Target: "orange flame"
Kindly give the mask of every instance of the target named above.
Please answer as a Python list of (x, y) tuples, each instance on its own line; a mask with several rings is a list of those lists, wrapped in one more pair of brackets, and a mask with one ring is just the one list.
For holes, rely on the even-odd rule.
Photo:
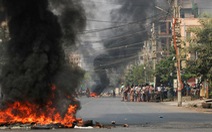
[[(56, 124), (59, 123), (64, 126), (67, 127), (73, 127), (73, 123), (77, 121), (76, 117), (75, 116), (77, 110), (77, 106), (75, 105), (69, 105), (68, 109), (64, 117), (63, 118), (60, 114), (52, 104), (54, 104), (50, 101), (49, 101), (46, 106), (45, 106), (41, 108), (39, 105), (30, 103), (28, 102), (15, 102), (11, 104), (8, 104), (8, 108), (3, 110), (0, 110), (0, 124), (6, 124), (21, 123), (25, 124), (26, 123), (34, 123), (42, 125), (52, 124)], [(53, 91), (57, 88), (53, 85), (52, 91)]]
[(97, 97), (97, 94), (95, 92), (91, 92), (90, 95), (90, 97)]
[(16, 103), (11, 104), (7, 109), (0, 111), (0, 124), (11, 123), (24, 123), (22, 124), (29, 123), (34, 123), (44, 125), (54, 123), (52, 124), (60, 123), (65, 126), (68, 127), (72, 127), (73, 123), (73, 122), (77, 121), (75, 116), (76, 112), (77, 106), (70, 105), (66, 113), (63, 119), (60, 114), (56, 110), (54, 107), (48, 105), (43, 108), (39, 108), (37, 105), (31, 104), (28, 102), (23, 103), (19, 102), (14, 102)]

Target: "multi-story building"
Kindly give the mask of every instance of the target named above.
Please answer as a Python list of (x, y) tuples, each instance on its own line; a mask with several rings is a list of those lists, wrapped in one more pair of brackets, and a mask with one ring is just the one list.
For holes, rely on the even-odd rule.
[[(181, 54), (183, 55), (186, 60), (191, 59), (196, 59), (196, 55), (197, 54), (193, 53), (186, 52), (186, 51), (188, 51), (184, 49), (187, 49), (190, 45), (190, 44), (188, 40), (195, 34), (193, 34), (188, 30), (191, 28), (195, 27), (200, 26), (199, 19), (197, 18), (181, 18), (180, 30), (181, 32), (181, 41), (182, 39), (181, 48), (182, 50)], [(185, 52), (184, 53), (183, 51), (185, 51)]]
[(194, 3), (194, 0), (180, 0), (181, 7), (180, 11), (181, 10), (180, 14), (181, 18), (194, 18), (198, 16), (198, 10), (197, 3)]
[[(159, 62), (162, 58), (166, 58), (165, 57), (170, 55), (170, 53), (169, 52), (172, 45), (172, 19), (170, 16), (166, 16), (164, 19), (160, 19), (156, 24), (155, 22), (156, 48), (156, 63)], [(182, 49), (183, 47), (185, 48), (189, 46), (188, 41), (184, 41), (190, 36), (191, 36), (191, 32), (190, 34), (187, 29), (188, 29), (191, 27), (200, 25), (197, 18), (194, 18), (198, 16), (198, 8), (196, 3), (194, 3), (194, 0), (178, 0), (180, 1), (181, 9), (180, 16), (181, 14), (181, 26), (180, 24), (181, 30), (182, 39), (185, 43), (185, 45), (182, 44)], [(154, 36), (151, 35), (150, 41), (146, 41), (148, 42), (144, 43), (144, 47), (141, 49), (141, 53), (139, 57), (141, 63), (145, 65), (146, 64), (149, 62), (154, 61), (154, 60), (152, 57), (151, 53), (153, 53), (153, 44), (151, 40)], [(187, 58), (196, 57), (193, 55), (195, 54), (182, 52), (183, 53), (184, 53)], [(151, 63), (154, 65), (155, 63)]]
[(169, 50), (171, 46), (172, 34), (172, 20), (169, 18), (165, 19), (167, 20), (161, 20), (158, 22), (157, 37), (157, 61), (160, 61), (164, 56), (168, 56), (169, 54)]

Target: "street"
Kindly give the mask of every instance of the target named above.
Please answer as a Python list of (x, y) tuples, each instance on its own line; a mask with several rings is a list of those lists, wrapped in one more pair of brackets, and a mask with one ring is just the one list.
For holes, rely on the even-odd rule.
[(37, 132), (122, 132), (212, 132), (212, 23), (212, 0), (18, 0), (0, 0), (0, 132), (21, 132), (26, 131)]
[[(81, 110), (77, 114), (77, 118), (81, 118), (85, 121), (86, 120), (93, 120), (94, 125), (97, 121), (98, 122), (106, 126), (110, 126), (111, 127), (100, 128), (66, 129), (31, 130), (29, 132), (47, 132), (51, 131), (64, 132), (83, 132), (87, 131), (98, 132), (104, 132), (110, 131), (121, 132), (126, 131), (135, 132), (139, 131), (152, 132), (176, 132), (180, 131), (189, 132), (197, 132), (202, 131), (207, 132), (211, 132), (212, 126), (212, 113), (203, 113), (181, 107), (179, 107), (163, 104), (165, 103), (141, 102), (121, 102), (121, 98), (104, 97), (100, 98), (92, 98), (82, 97), (78, 99), (81, 101)], [(115, 126), (111, 124), (112, 121), (116, 121)], [(9, 130), (12, 131), (19, 132), (24, 130)], [(124, 124), (130, 125), (127, 127), (123, 127)], [(0, 130), (1, 132), (6, 130)]]
[(85, 120), (91, 120), (99, 122), (103, 124), (111, 124), (111, 121), (115, 121), (117, 125), (118, 124), (127, 124), (135, 126), (152, 127), (156, 128), (160, 127), (165, 128), (195, 128), (193, 127), (203, 128), (205, 127), (212, 128), (212, 114), (199, 113), (195, 111), (180, 107), (165, 105), (161, 103), (145, 102), (121, 102), (121, 98), (86, 98), (82, 97), (84, 98), (80, 98), (82, 109), (78, 112), (77, 116)]

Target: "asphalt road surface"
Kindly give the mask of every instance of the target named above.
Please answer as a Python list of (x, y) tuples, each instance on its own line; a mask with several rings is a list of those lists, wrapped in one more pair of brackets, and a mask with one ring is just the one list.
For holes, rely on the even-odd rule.
[(165, 105), (161, 103), (145, 102), (121, 102), (121, 98), (81, 98), (80, 101), (81, 101), (82, 109), (78, 112), (77, 116), (85, 120), (91, 120), (99, 122), (103, 124), (109, 124), (113, 121), (120, 125), (124, 124), (128, 124), (130, 126), (155, 127), (153, 128), (205, 128), (207, 127), (212, 129), (212, 114), (200, 113), (195, 111), (180, 107)]
[[(109, 127), (103, 128), (90, 128), (76, 129), (78, 128), (70, 129), (60, 129), (38, 130), (28, 130), (31, 132), (91, 132), (141, 132), (139, 131), (146, 132), (177, 132), (181, 131), (188, 132), (200, 132), (198, 131), (206, 132), (212, 132), (212, 114), (208, 113), (202, 113), (191, 110), (184, 108), (174, 106), (166, 105), (162, 103), (132, 102), (121, 102), (121, 98), (92, 98), (82, 97), (80, 98), (82, 109), (77, 113), (77, 117), (81, 118), (84, 120), (92, 120), (94, 124), (97, 122)], [(23, 130), (0, 130), (0, 131), (19, 132), (23, 132)], [(110, 123), (114, 120), (117, 124), (113, 125)], [(127, 127), (123, 127), (124, 124), (130, 125)]]

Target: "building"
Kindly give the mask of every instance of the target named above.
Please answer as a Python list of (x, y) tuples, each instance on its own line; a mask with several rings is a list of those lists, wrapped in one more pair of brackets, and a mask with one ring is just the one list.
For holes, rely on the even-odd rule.
[(181, 18), (196, 18), (198, 15), (198, 8), (197, 3), (194, 2), (194, 0), (180, 0), (181, 9), (179, 10), (181, 10), (180, 13)]
[(180, 22), (181, 21), (180, 27), (181, 35), (182, 44), (181, 42), (182, 53), (181, 51), (182, 57), (183, 58), (187, 59), (185, 60), (192, 59), (196, 59), (196, 54), (194, 53), (190, 53), (186, 52), (186, 50), (189, 46), (190, 48), (190, 44), (188, 40), (195, 35), (190, 32), (189, 31), (190, 28), (196, 27), (202, 25), (199, 23), (199, 19), (197, 18), (181, 18)]
[(157, 62), (161, 60), (164, 56), (168, 56), (169, 55), (169, 51), (171, 46), (172, 36), (172, 20), (169, 18), (165, 19), (167, 20), (161, 20), (158, 22), (157, 33), (157, 49), (156, 47), (157, 51)]
[(82, 63), (81, 56), (79, 53), (73, 52), (69, 54), (69, 63), (76, 66), (82, 67)]

